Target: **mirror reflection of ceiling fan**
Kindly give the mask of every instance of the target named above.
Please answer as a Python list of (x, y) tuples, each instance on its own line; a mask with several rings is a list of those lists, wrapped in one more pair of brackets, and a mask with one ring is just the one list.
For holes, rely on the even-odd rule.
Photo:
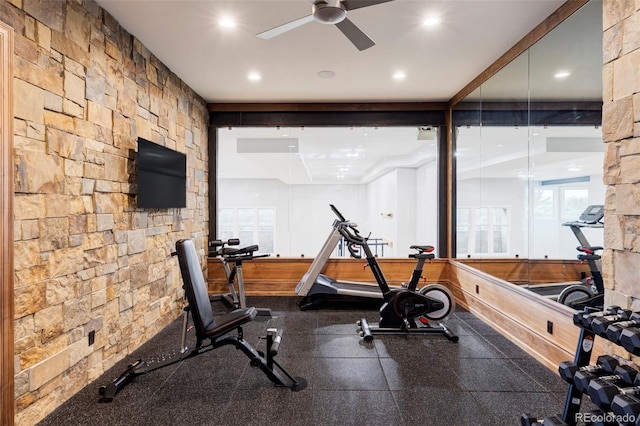
[(375, 42), (346, 17), (349, 11), (388, 2), (394, 0), (309, 0), (312, 4), (312, 11), (311, 15), (306, 16), (257, 34), (257, 37), (264, 39), (269, 39), (308, 23), (314, 21), (324, 24), (333, 24), (361, 51), (369, 48), (375, 45)]

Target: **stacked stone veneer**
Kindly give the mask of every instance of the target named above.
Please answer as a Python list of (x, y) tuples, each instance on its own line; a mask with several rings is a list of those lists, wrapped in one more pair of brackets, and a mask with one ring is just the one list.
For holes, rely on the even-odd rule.
[[(208, 216), (207, 110), (205, 102), (92, 0), (0, 0), (0, 18), (15, 30), (14, 78), (15, 216), (15, 370), (16, 424), (32, 425), (180, 315), (183, 295), (177, 259), (168, 257), (178, 238), (193, 238), (201, 250), (203, 266)], [(138, 135), (188, 155), (187, 207), (182, 209), (144, 210), (136, 208), (135, 163)], [(95, 331), (95, 344), (89, 345), (88, 334)]]
[(640, 0), (603, 0), (603, 28), (604, 32), (603, 75), (603, 133), (606, 146), (604, 165), (604, 181), (608, 186), (605, 207), (605, 250), (603, 256), (603, 270), (606, 290), (605, 303), (640, 309), (640, 82)]

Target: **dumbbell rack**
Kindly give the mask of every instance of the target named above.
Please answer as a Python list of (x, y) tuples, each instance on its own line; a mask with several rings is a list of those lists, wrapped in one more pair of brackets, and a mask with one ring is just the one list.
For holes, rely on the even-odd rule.
[[(585, 308), (584, 311), (576, 312), (573, 319), (575, 325), (580, 328), (580, 332), (574, 359), (573, 363), (578, 367), (584, 367), (589, 365), (596, 335), (602, 337), (617, 345), (622, 346), (619, 341), (614, 341), (608, 338), (606, 333), (601, 330), (597, 333), (592, 326), (592, 322), (584, 319), (590, 319), (601, 318), (621, 312), (624, 312), (617, 306), (611, 306), (602, 311), (597, 311), (592, 308)], [(582, 401), (583, 392), (576, 387), (574, 383), (570, 383), (567, 393), (563, 414), (546, 417), (544, 420), (535, 420), (528, 414), (521, 415), (521, 426), (527, 426), (560, 425), (575, 426), (576, 424)], [(640, 348), (636, 351), (631, 351), (636, 355), (640, 355)], [(624, 311), (626, 316), (633, 314), (629, 311)], [(615, 422), (610, 424), (618, 425), (622, 423)], [(610, 423), (600, 423), (607, 425)]]

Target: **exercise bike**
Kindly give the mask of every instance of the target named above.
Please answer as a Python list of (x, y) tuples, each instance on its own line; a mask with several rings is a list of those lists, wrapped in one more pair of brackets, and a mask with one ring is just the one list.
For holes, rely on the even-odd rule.
[(357, 323), (359, 335), (366, 341), (371, 341), (375, 334), (442, 334), (450, 341), (457, 342), (459, 338), (440, 322), (436, 327), (428, 321), (442, 321), (454, 310), (455, 302), (451, 294), (447, 288), (438, 284), (427, 285), (416, 292), (418, 282), (424, 278), (422, 274), (423, 266), (426, 260), (434, 260), (433, 246), (414, 246), (409, 247), (418, 251), (408, 256), (415, 259), (417, 263), (407, 287), (391, 290), (392, 294), (385, 298), (385, 302), (380, 309), (380, 318), (377, 326), (371, 326), (365, 318), (361, 318)]
[(577, 220), (561, 224), (570, 228), (580, 245), (576, 248), (579, 252), (577, 257), (580, 262), (585, 262), (589, 265), (590, 276), (585, 276), (579, 281), (562, 283), (530, 285), (526, 287), (530, 291), (576, 309), (581, 310), (586, 306), (597, 308), (602, 306), (604, 289), (600, 257), (600, 255), (596, 253), (604, 248), (599, 246), (591, 246), (581, 229), (588, 228), (603, 228), (604, 209), (602, 205), (589, 205)]
[[(240, 244), (239, 239), (233, 238), (225, 241), (219, 240), (213, 240), (209, 242), (209, 257), (219, 257), (226, 277), (229, 292), (210, 296), (211, 302), (220, 301), (234, 309), (247, 308), (246, 301), (242, 266), (244, 261), (250, 261), (256, 258), (269, 256), (269, 254), (256, 254), (259, 248), (258, 245), (252, 245), (240, 248), (233, 248), (229, 246), (236, 246)], [(268, 317), (272, 316), (270, 308), (256, 308), (259, 316)], [(235, 286), (237, 282), (237, 291)]]
[(601, 256), (595, 252), (604, 249), (600, 246), (578, 246), (577, 249), (580, 253), (577, 257), (581, 262), (588, 262), (592, 276), (585, 278), (585, 283), (571, 285), (562, 290), (558, 297), (557, 301), (574, 309), (582, 311), (585, 307), (598, 308), (602, 309), (604, 301), (604, 286), (602, 274), (599, 267)]
[[(457, 337), (441, 324), (433, 327), (428, 320), (436, 321), (444, 319), (453, 311), (455, 304), (453, 297), (446, 287), (439, 285), (429, 285), (417, 291), (417, 285), (422, 276), (422, 271), (425, 261), (434, 258), (432, 246), (411, 246), (419, 252), (411, 255), (417, 262), (408, 287), (389, 287), (380, 267), (367, 242), (367, 238), (360, 235), (356, 224), (345, 219), (334, 205), (329, 206), (337, 217), (333, 224), (333, 229), (318, 255), (297, 286), (296, 291), (301, 297), (298, 304), (302, 310), (310, 309), (331, 300), (351, 300), (356, 299), (379, 300), (383, 303), (380, 312), (380, 325), (371, 327), (364, 318), (359, 321), (361, 336), (367, 341), (372, 340), (372, 334), (384, 333), (405, 334), (412, 333), (431, 334), (436, 333), (445, 335), (450, 341), (457, 341)], [(360, 250), (364, 253), (369, 268), (372, 272), (379, 288), (370, 284), (350, 281), (340, 281), (320, 273), (341, 238), (345, 240), (346, 246), (353, 258), (361, 258)]]
[(563, 226), (569, 226), (580, 244), (576, 249), (580, 252), (577, 257), (580, 261), (588, 264), (591, 276), (585, 278), (581, 284), (572, 285), (565, 288), (558, 296), (558, 302), (578, 310), (582, 310), (586, 307), (598, 308), (602, 309), (604, 301), (604, 284), (602, 274), (601, 257), (597, 252), (604, 249), (600, 246), (591, 246), (588, 240), (582, 231), (583, 228), (603, 228), (604, 205), (591, 205), (586, 208), (577, 221), (564, 223)]

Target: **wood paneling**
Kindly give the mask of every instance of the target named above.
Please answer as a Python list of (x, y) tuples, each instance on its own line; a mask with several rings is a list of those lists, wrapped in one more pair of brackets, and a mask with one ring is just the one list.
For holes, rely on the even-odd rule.
[[(579, 329), (572, 324), (572, 309), (545, 299), (508, 281), (525, 282), (528, 273), (539, 282), (555, 282), (580, 276), (580, 265), (572, 261), (513, 259), (468, 259), (463, 262), (454, 260), (437, 259), (425, 265), (424, 274), (425, 280), (420, 286), (432, 283), (440, 283), (450, 289), (459, 304), (485, 321), (514, 343), (555, 372), (560, 361), (573, 360)], [(260, 258), (243, 264), (246, 295), (278, 295), (295, 296), (295, 287), (312, 262), (312, 258)], [(330, 259), (322, 272), (337, 279), (363, 282), (375, 287), (375, 281), (364, 260), (348, 259)], [(380, 258), (378, 262), (389, 284), (395, 286), (408, 281), (415, 265), (411, 259), (388, 259)], [(227, 291), (226, 279), (219, 258), (208, 258), (208, 283), (210, 293), (222, 293)], [(596, 339), (595, 356), (604, 352), (603, 339)], [(553, 333), (547, 331), (548, 322), (553, 323)]]
[[(578, 340), (579, 330), (573, 323), (573, 310), (563, 305), (545, 299), (531, 292), (465, 264), (452, 260), (447, 271), (450, 287), (459, 287), (458, 303), (488, 323), (506, 337), (555, 372), (559, 363), (566, 360), (573, 360)], [(604, 352), (604, 339), (597, 339), (592, 358)], [(552, 323), (552, 333), (548, 332), (548, 323)]]
[(588, 265), (577, 261), (565, 260), (529, 259), (459, 259), (460, 262), (473, 267), (497, 278), (517, 284), (537, 284), (559, 282), (579, 281), (584, 276), (590, 275)]
[(13, 303), (13, 161), (12, 134), (12, 106), (13, 32), (11, 28), (0, 22), (0, 207), (2, 214), (0, 221), (0, 260), (1, 264), (0, 281), (0, 313), (1, 317), (0, 358), (0, 425), (13, 425), (15, 412), (14, 403), (14, 380)]
[[(252, 261), (243, 263), (243, 273), (246, 295), (295, 295), (295, 287), (309, 267), (313, 259), (309, 258), (260, 258)], [(364, 260), (348, 259), (329, 259), (323, 273), (340, 280), (357, 281), (370, 284), (375, 287), (377, 285), (372, 274)], [(379, 259), (380, 266), (389, 285), (400, 285), (404, 282), (409, 282), (415, 263), (410, 259)], [(227, 285), (223, 270), (218, 258), (208, 258), (208, 277), (209, 291), (213, 293), (227, 292)], [(420, 286), (430, 283), (440, 282), (444, 269), (447, 264), (447, 260), (435, 260), (431, 263), (424, 264), (423, 275), (426, 279)]]

